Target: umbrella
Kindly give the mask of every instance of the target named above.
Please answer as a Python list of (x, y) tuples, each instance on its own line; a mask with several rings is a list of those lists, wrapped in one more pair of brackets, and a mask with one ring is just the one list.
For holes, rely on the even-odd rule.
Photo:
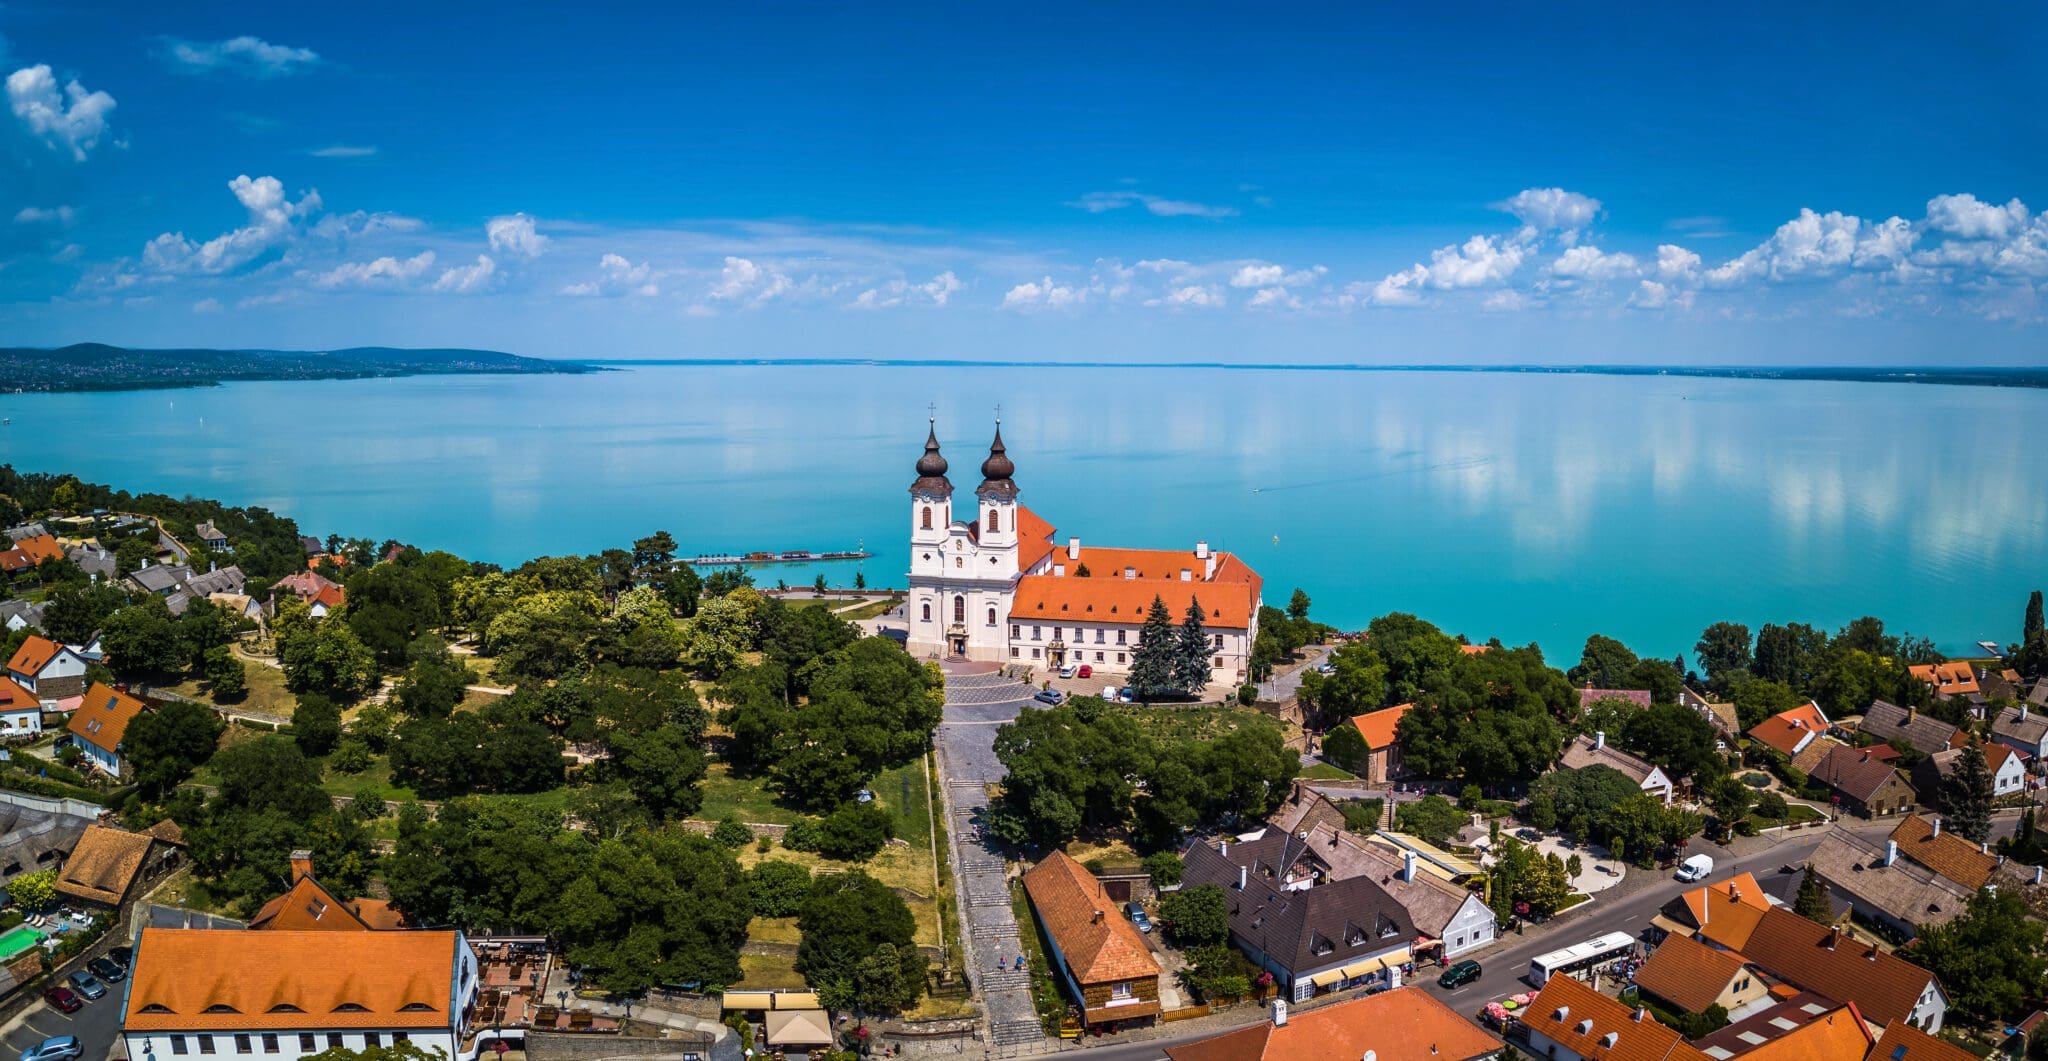
[(1511, 1011), (1519, 1008), (1521, 1004), (1512, 997), (1499, 1004), (1504, 1011)]
[(1513, 1001), (1520, 1005), (1526, 1005), (1534, 1001), (1535, 993), (1531, 992), (1524, 992), (1510, 997)]
[(1507, 1010), (1499, 1003), (1488, 1003), (1484, 1009), (1485, 1016), (1496, 1021), (1504, 1021), (1507, 1016)]

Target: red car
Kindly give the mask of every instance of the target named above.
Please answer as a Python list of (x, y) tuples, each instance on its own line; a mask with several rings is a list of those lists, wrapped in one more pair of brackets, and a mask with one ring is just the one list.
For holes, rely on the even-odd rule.
[(68, 988), (60, 985), (52, 985), (44, 990), (43, 997), (46, 1002), (66, 1014), (75, 1013), (83, 1007), (83, 1001)]
[(1092, 677), (1092, 666), (1083, 664), (1077, 672), (1077, 677), (1084, 679)]

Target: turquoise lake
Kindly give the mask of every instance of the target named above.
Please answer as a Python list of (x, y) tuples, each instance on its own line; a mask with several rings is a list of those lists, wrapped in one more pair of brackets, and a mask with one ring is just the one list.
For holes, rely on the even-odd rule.
[[(391, 538), (509, 565), (536, 554), (595, 551), (665, 527), (688, 553), (865, 546), (877, 555), (858, 566), (872, 585), (901, 585), (907, 563), (908, 489), (932, 402), (957, 490), (972, 492), (998, 402), (1024, 503), (1084, 542), (1192, 548), (1197, 538), (1244, 555), (1266, 578), (1265, 601), (1281, 606), (1297, 584), (1312, 593), (1317, 617), (1351, 627), (1390, 610), (1412, 611), (1476, 640), (1537, 641), (1557, 664), (1570, 665), (1588, 633), (1605, 632), (1660, 658), (1686, 650), (1710, 621), (1808, 621), (1831, 628), (1870, 613), (1962, 654), (1978, 639), (2016, 640), (2027, 590), (2048, 583), (2048, 391), (1915, 385), (1539, 374), (1108, 368), (657, 366), (583, 376), (494, 376), (236, 384), (200, 390), (0, 396), (0, 461), (119, 485), (266, 506), (296, 518), (307, 533)], [(757, 568), (760, 581), (851, 583), (856, 564)]]

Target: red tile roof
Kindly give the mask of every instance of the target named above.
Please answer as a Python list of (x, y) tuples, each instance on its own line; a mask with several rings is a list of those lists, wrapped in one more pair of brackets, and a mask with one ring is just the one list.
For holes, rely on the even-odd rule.
[(330, 584), (319, 589), (308, 603), (323, 605), (331, 611), (346, 604), (346, 597), (345, 588)]
[(370, 926), (345, 902), (322, 886), (310, 874), (299, 877), (287, 891), (264, 905), (249, 923), (251, 929), (268, 930), (332, 932), (337, 931), (360, 932), (370, 930)]
[[(1090, 567), (1090, 577), (1078, 577), (1071, 569), (1067, 575), (1026, 575), (1019, 579), (1010, 617), (1012, 622), (1066, 622), (1142, 625), (1153, 599), (1162, 599), (1176, 623), (1180, 621), (1191, 599), (1201, 604), (1207, 628), (1246, 629), (1257, 605), (1259, 580), (1240, 560), (1222, 553), (1214, 581), (1182, 581), (1176, 576), (1124, 578), (1122, 565), (1108, 571)], [(1149, 571), (1169, 570), (1155, 563)], [(1189, 564), (1193, 565), (1192, 554), (1186, 554)], [(1183, 553), (1163, 554), (1180, 558)]]
[(46, 534), (31, 537), (12, 543), (12, 547), (0, 554), (0, 570), (15, 572), (28, 570), (48, 561), (63, 559), (64, 553), (62, 547), (53, 536)]
[(40, 635), (30, 635), (22, 644), (8, 662), (7, 668), (10, 672), (28, 675), (33, 678), (63, 651), (64, 647)]
[(1813, 705), (1810, 704), (1771, 716), (1748, 731), (1749, 736), (1764, 743), (1788, 756), (1794, 755), (1810, 739), (1816, 739), (1827, 732), (1828, 724)]
[(1979, 686), (1972, 666), (1959, 661), (1909, 666), (1909, 674), (1925, 682), (1942, 696), (1956, 696), (1979, 692)]
[(458, 958), (458, 934), (453, 931), (364, 932), (348, 937), (345, 946), (328, 932), (171, 929), (146, 926), (137, 946), (127, 997), (125, 1028), (142, 1031), (239, 1031), (308, 1028), (448, 1028), (453, 1022), (449, 1010)]
[(1026, 506), (1019, 505), (1017, 510), (1018, 558), (1019, 571), (1028, 571), (1056, 548), (1053, 538), (1057, 529)]
[(1402, 704), (1380, 710), (1355, 716), (1350, 720), (1364, 738), (1368, 747), (1376, 750), (1391, 747), (1396, 741), (1396, 733), (1399, 722), (1414, 705)]
[(1121, 915), (1120, 904), (1110, 898), (1096, 878), (1070, 856), (1056, 850), (1024, 874), (1022, 879), (1033, 906), (1078, 981), (1085, 985), (1117, 982), (1158, 977), (1159, 967), (1137, 930)]
[(120, 905), (139, 873), (154, 841), (150, 835), (95, 824), (87, 826), (62, 866), (55, 887), (60, 894), (110, 905)]
[(1897, 843), (1901, 854), (1971, 891), (1982, 888), (1998, 867), (2001, 859), (1984, 851), (1976, 844), (1950, 830), (1935, 833), (1933, 822), (1916, 814), (1903, 819), (1888, 838)]
[(1741, 1055), (1744, 1061), (1863, 1061), (1875, 1042), (1854, 1002), (1852, 1001), (1782, 1035), (1772, 1039)]
[(40, 702), (36, 695), (23, 688), (11, 679), (0, 674), (0, 712), (13, 712), (40, 708)]
[(1960, 1047), (1937, 1038), (1903, 1021), (1893, 1020), (1885, 1025), (1881, 1035), (1868, 1053), (1866, 1061), (1981, 1061), (1977, 1056)]
[(1908, 961), (1865, 943), (1857, 942), (1789, 911), (1775, 908), (1765, 912), (1743, 942), (1728, 944), (1775, 977), (1829, 998), (1855, 1001), (1866, 1016), (1874, 1021), (1904, 1020), (1912, 1014), (1934, 974)]
[(145, 708), (143, 701), (96, 681), (86, 692), (80, 707), (71, 714), (66, 727), (68, 732), (104, 750), (116, 752), (128, 726)]
[(1686, 936), (1671, 935), (1636, 973), (1635, 982), (1644, 989), (1690, 1013), (1702, 1013), (1718, 999), (1744, 967), (1742, 955), (1718, 949)]
[(1732, 906), (1746, 907), (1759, 913), (1771, 907), (1764, 891), (1751, 872), (1746, 871), (1726, 880), (1687, 891), (1682, 897), (1696, 924), (1707, 924), (1715, 917), (1722, 916), (1721, 908)]
[(1470, 1061), (1500, 1053), (1505, 1043), (1476, 1026), (1419, 987), (1409, 986), (1291, 1015), (1285, 1025), (1275, 1026), (1269, 1021), (1164, 1050), (1170, 1061), (1309, 1061), (1313, 1059), (1357, 1059), (1371, 1054), (1379, 1061)]
[[(1707, 1061), (1707, 1056), (1686, 1042), (1676, 1031), (1596, 990), (1569, 975), (1550, 976), (1536, 999), (1519, 1014), (1525, 1025), (1583, 1058), (1596, 1058), (1602, 1061)], [(1603, 1042), (1610, 1033), (1615, 1037), (1611, 1046)]]

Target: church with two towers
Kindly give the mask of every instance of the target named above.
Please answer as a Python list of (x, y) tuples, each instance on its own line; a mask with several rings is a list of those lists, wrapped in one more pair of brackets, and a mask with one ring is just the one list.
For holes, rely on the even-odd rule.
[(974, 494), (957, 500), (933, 421), (910, 488), (911, 554), (907, 607), (909, 652), (921, 658), (979, 660), (1054, 670), (1068, 664), (1091, 666), (1096, 673), (1128, 673), (1144, 619), (1155, 597), (1163, 600), (1177, 624), (1191, 601), (1200, 603), (1211, 645), (1211, 682), (1235, 685), (1246, 680), (1261, 599), (1261, 579), (1242, 559), (1197, 540), (1191, 549), (1133, 549), (1084, 545), (1077, 535), (1060, 544), (1055, 526), (1024, 506), (998, 424)]

